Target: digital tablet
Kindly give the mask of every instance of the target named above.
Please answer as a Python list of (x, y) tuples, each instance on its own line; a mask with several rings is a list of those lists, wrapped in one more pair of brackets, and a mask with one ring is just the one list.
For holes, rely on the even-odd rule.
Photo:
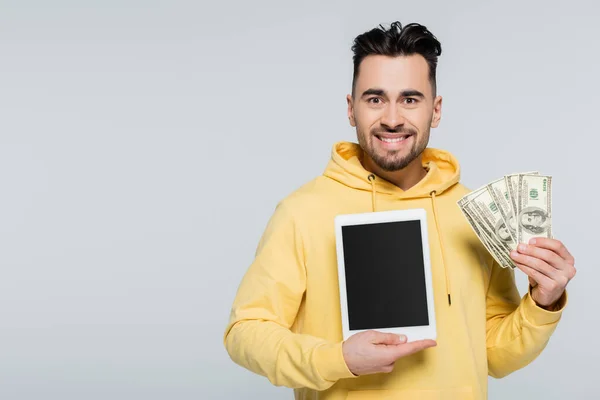
[(343, 334), (344, 340), (356, 333), (368, 330), (405, 334), (409, 342), (424, 339), (436, 339), (436, 326), (427, 228), (426, 213), (424, 209), (411, 209), (339, 215), (335, 217), (336, 245)]

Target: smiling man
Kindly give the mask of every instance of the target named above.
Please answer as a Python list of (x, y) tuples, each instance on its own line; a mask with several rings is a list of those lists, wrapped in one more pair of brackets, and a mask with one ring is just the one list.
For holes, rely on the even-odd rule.
[[(254, 258), (238, 289), (223, 340), (230, 357), (241, 366), (266, 377), (274, 385), (295, 388), (295, 399), (487, 399), (487, 375), (499, 378), (528, 365), (543, 351), (556, 327), (567, 302), (566, 287), (575, 274), (574, 258), (559, 240), (538, 238), (511, 254), (516, 265), (529, 276), (530, 288), (522, 297), (516, 289), (513, 270), (501, 268), (477, 239), (455, 203), (470, 190), (461, 184), (459, 162), (447, 151), (427, 147), (431, 130), (440, 123), (443, 102), (436, 89), (436, 70), (441, 44), (423, 25), (395, 23), (387, 29), (381, 26), (358, 36), (354, 42), (354, 74), (351, 93), (347, 97), (349, 123), (356, 128), (358, 143), (335, 142), (325, 172), (280, 201), (267, 226)], [(372, 331), (357, 333), (343, 342), (334, 225), (336, 215), (423, 207), (427, 213), (437, 330), (437, 342)], [(399, 310), (412, 304), (397, 304)]]

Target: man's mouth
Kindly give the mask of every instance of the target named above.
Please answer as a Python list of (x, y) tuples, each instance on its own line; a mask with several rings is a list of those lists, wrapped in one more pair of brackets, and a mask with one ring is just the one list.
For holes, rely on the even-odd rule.
[(381, 142), (389, 144), (393, 144), (402, 142), (414, 135), (410, 134), (397, 134), (393, 135), (388, 134), (384, 135), (375, 135)]

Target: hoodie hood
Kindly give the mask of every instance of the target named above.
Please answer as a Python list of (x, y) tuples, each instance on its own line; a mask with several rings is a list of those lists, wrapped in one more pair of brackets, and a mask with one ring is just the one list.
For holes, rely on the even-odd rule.
[(422, 155), (422, 166), (428, 170), (427, 175), (417, 184), (405, 191), (388, 181), (380, 177), (374, 180), (368, 178), (372, 173), (364, 168), (361, 162), (363, 151), (359, 144), (351, 142), (338, 142), (333, 145), (330, 160), (325, 170), (324, 175), (345, 185), (356, 189), (370, 191), (374, 190), (381, 194), (389, 194), (403, 199), (429, 197), (433, 191), (438, 196), (460, 181), (460, 166), (455, 157), (447, 151), (433, 148), (426, 148)]

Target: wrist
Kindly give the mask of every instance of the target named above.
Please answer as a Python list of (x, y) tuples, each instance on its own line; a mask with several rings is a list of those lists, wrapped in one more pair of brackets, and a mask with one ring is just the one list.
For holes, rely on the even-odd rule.
[(554, 302), (548, 305), (543, 304), (538, 302), (534, 299), (534, 303), (539, 307), (545, 310), (550, 311), (555, 311), (557, 301)]
[(563, 291), (559, 297), (555, 300), (548, 303), (540, 301), (536, 298), (534, 291), (534, 287), (530, 286), (529, 291), (531, 297), (534, 302), (538, 307), (550, 312), (559, 311), (563, 304), (562, 300), (566, 292)]
[(359, 375), (358, 374), (354, 372), (353, 367), (349, 361), (350, 357), (346, 350), (346, 343), (345, 340), (342, 344), (342, 355), (345, 363), (348, 370), (353, 376), (357, 377)]

